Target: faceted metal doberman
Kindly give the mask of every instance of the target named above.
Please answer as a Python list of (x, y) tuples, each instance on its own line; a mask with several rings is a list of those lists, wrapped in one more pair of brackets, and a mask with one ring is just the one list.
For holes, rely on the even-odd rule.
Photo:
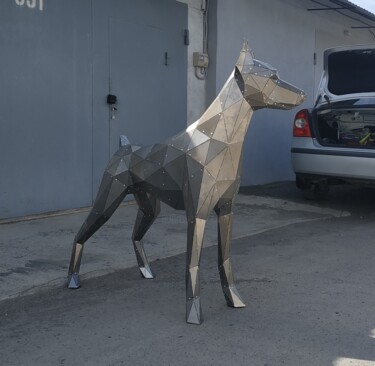
[(211, 211), (215, 210), (218, 217), (218, 264), (222, 288), (227, 304), (232, 307), (241, 307), (245, 306), (234, 284), (230, 252), (233, 206), (240, 182), (243, 143), (253, 112), (262, 108), (289, 109), (300, 104), (304, 100), (305, 94), (295, 87), (279, 79), (277, 71), (268, 65), (254, 59), (248, 46), (245, 42), (234, 70), (217, 97), (199, 120), (180, 133), (158, 144), (144, 147), (133, 146), (128, 142), (117, 151), (107, 166), (93, 207), (86, 220), (75, 238), (69, 270), (68, 288), (76, 288), (80, 286), (79, 271), (84, 243), (108, 220), (127, 194), (133, 194), (139, 207), (132, 238), (140, 272), (144, 278), (154, 278), (141, 241), (159, 213), (161, 201), (178, 210), (185, 210), (187, 219), (186, 318), (188, 323), (200, 324), (203, 320), (200, 299), (199, 266), (206, 221)]

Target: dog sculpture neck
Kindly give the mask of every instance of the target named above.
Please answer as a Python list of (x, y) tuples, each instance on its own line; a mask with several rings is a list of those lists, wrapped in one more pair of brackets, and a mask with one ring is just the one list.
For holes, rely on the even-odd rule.
[(247, 63), (246, 67), (251, 67), (252, 63), (252, 57), (247, 45), (242, 48), (241, 54), (235, 68), (218, 95), (198, 121), (188, 127), (187, 131), (198, 130), (210, 138), (229, 144), (238, 143), (243, 143), (254, 110), (244, 97), (244, 89), (241, 90), (242, 82), (242, 78), (239, 76), (240, 72), (240, 68), (243, 69), (243, 62)]

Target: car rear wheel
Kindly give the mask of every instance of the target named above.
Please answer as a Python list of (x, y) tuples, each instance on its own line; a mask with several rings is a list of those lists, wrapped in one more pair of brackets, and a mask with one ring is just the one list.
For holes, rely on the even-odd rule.
[(324, 180), (318, 182), (296, 175), (296, 185), (302, 192), (305, 198), (309, 200), (321, 201), (327, 198), (329, 192), (329, 188), (328, 181)]

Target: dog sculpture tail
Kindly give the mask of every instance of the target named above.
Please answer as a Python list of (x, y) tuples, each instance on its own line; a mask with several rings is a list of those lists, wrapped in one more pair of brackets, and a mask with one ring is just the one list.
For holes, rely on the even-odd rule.
[(119, 145), (120, 147), (128, 145), (130, 145), (130, 142), (128, 138), (126, 138), (128, 137), (124, 135), (120, 135), (119, 140)]

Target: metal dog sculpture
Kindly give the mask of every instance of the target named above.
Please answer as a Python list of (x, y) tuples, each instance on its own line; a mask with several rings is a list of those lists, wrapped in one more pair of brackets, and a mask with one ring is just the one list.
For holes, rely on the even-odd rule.
[(187, 219), (186, 320), (189, 323), (199, 324), (203, 321), (200, 300), (199, 264), (206, 221), (211, 211), (215, 210), (218, 217), (218, 264), (222, 288), (228, 305), (236, 308), (245, 306), (235, 286), (232, 273), (230, 250), (233, 209), (234, 201), (239, 187), (241, 172), (242, 150), (245, 135), (254, 111), (262, 108), (289, 109), (300, 104), (304, 100), (305, 94), (295, 87), (279, 79), (277, 71), (268, 65), (254, 59), (246, 41), (242, 49), (234, 70), (217, 97), (199, 120), (180, 133), (159, 144), (143, 147), (126, 144), (117, 151), (107, 166), (93, 207), (74, 241), (69, 271), (68, 288), (76, 288), (80, 286), (79, 271), (84, 243), (108, 220), (127, 194), (133, 194), (139, 208), (132, 236), (133, 243), (140, 271), (144, 278), (154, 278), (145, 254), (141, 241), (160, 211), (160, 201), (178, 210), (185, 210)]

